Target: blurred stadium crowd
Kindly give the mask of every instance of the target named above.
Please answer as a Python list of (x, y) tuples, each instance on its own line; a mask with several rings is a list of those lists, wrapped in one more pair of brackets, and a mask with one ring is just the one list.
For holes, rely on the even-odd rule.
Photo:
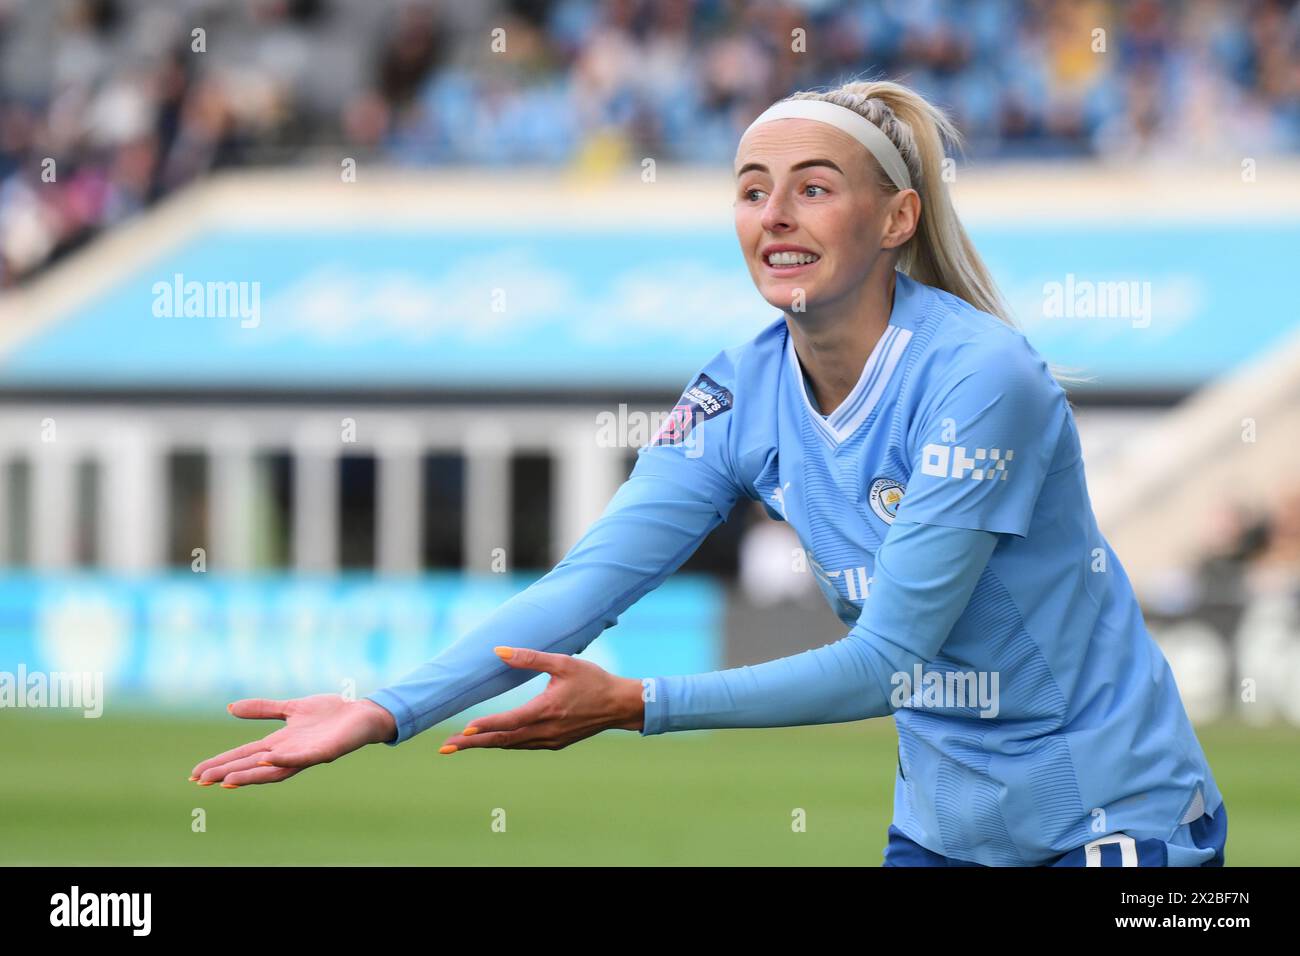
[[(1052, 2), (1048, 0), (802, 0), (610, 0), (500, 0), (473, 4), (347, 0), (50, 0), (0, 0), (0, 287), (14, 285), (109, 226), (209, 170), (227, 165), (305, 162), (340, 153), (401, 164), (584, 164), (594, 169), (632, 154), (679, 162), (728, 163), (739, 132), (764, 106), (792, 90), (832, 84), (856, 75), (901, 77), (950, 108), (967, 138), (969, 157), (1222, 156), (1244, 138), (1282, 152), (1300, 145), (1300, 6), (1293, 2)], [(795, 29), (806, 29), (808, 54), (791, 51)], [(505, 50), (493, 52), (493, 30), (504, 29)]]

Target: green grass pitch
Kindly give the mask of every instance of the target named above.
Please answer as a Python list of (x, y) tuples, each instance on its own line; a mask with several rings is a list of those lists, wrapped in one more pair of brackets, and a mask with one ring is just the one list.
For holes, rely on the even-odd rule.
[[(0, 713), (0, 864), (51, 865), (444, 865), (693, 865), (879, 865), (891, 812), (896, 736), (891, 720), (837, 726), (679, 734), (645, 739), (631, 733), (611, 732), (559, 752), (468, 751), (441, 757), (436, 749), (461, 723), (434, 729), (397, 748), (375, 746), (277, 785), (230, 790), (198, 787), (185, 779), (194, 762), (271, 730), (278, 724), (139, 713), (89, 720), (67, 713), (8, 711)], [(1230, 809), (1227, 865), (1300, 865), (1300, 729), (1222, 723), (1197, 729)], [(206, 832), (192, 831), (194, 810), (205, 811)], [(791, 829), (796, 809), (806, 814), (806, 832)], [(504, 833), (492, 825), (504, 810)]]

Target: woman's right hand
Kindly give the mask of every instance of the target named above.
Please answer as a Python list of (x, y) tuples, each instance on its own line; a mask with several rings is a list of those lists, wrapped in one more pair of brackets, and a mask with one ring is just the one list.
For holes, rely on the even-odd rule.
[(262, 699), (243, 699), (228, 705), (228, 710), (237, 717), (248, 719), (282, 719), (285, 726), (262, 738), (208, 759), (194, 767), (189, 779), (204, 787), (218, 782), (227, 789), (245, 785), (280, 782), (313, 765), (330, 762), (365, 745), (391, 741), (397, 732), (395, 720), (389, 711), (370, 700), (349, 701), (336, 694), (322, 694), (282, 701)]

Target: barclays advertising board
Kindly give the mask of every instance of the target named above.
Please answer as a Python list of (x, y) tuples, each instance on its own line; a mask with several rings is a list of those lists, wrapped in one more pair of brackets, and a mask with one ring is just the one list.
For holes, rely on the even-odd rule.
[[(348, 573), (327, 577), (272, 576), (233, 578), (179, 572), (152, 577), (120, 578), (94, 574), (54, 575), (5, 575), (0, 578), (0, 682), (8, 683), (6, 706), (37, 706), (35, 684), (54, 675), (102, 675), (104, 709), (157, 705), (172, 709), (212, 709), (238, 697), (291, 697), (330, 692), (363, 695), (392, 682), (439, 653), (530, 582), (517, 575), (432, 574), (403, 580)], [(715, 671), (722, 663), (724, 597), (721, 587), (708, 578), (683, 575), (668, 581), (641, 599), (580, 655), (615, 674), (634, 677)], [(468, 713), (485, 714), (518, 704), (545, 688), (544, 674)], [(511, 635), (501, 634), (499, 644), (510, 644)]]

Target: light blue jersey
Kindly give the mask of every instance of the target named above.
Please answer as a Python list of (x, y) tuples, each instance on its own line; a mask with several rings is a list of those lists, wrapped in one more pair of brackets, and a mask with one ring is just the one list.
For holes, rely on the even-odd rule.
[(1164, 659), (1148, 633), (1122, 565), (1096, 527), (1086, 489), (1079, 442), (1067, 398), (1021, 333), (955, 297), (898, 273), (891, 319), (849, 397), (827, 417), (813, 403), (783, 318), (774, 321), (749, 343), (719, 354), (690, 382), (668, 426), (639, 454), (637, 465), (602, 516), (556, 568), (439, 657), (371, 698), (395, 713), (400, 741), (531, 676), (504, 666), (490, 651), (498, 643), (576, 654), (621, 612), (678, 566), (744, 496), (796, 530), (821, 589), (849, 631), (842, 641), (780, 660), (710, 674), (648, 678), (644, 734), (708, 727), (783, 726), (894, 715), (899, 738), (893, 826), (922, 847), (946, 858), (990, 865), (1041, 864), (1112, 834), (1165, 841), (1223, 802)]

